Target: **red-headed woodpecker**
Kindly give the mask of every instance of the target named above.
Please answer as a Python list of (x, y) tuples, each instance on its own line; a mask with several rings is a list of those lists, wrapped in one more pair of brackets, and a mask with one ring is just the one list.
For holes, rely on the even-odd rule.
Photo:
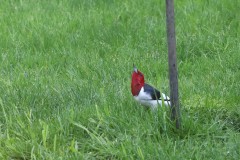
[(166, 106), (170, 106), (170, 98), (163, 93), (162, 93), (150, 85), (146, 83), (145, 84), (144, 76), (134, 65), (134, 69), (132, 75), (131, 86), (131, 90), (133, 97), (134, 95), (135, 100), (139, 102), (144, 106), (152, 108), (152, 109), (157, 108), (158, 105), (162, 106), (164, 101), (164, 105)]

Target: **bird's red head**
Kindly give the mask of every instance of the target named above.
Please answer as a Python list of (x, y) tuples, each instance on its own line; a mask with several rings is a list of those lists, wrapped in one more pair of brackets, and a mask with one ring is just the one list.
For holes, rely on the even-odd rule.
[(131, 89), (132, 95), (134, 96), (138, 95), (141, 89), (144, 85), (144, 76), (134, 65), (134, 70), (132, 74)]

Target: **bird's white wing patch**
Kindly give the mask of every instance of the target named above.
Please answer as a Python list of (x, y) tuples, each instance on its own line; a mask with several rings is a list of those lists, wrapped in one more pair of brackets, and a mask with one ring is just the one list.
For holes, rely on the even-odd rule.
[(164, 100), (170, 100), (170, 98), (163, 93), (161, 93), (161, 97), (162, 96)]
[(171, 106), (170, 99), (170, 98), (163, 93), (161, 93), (163, 98), (164, 105), (167, 106)]

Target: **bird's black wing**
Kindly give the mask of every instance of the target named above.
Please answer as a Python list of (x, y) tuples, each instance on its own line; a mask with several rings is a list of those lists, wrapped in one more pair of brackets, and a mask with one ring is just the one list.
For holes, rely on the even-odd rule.
[(144, 86), (144, 92), (146, 92), (150, 94), (153, 100), (161, 100), (161, 95), (160, 91), (159, 91), (150, 85), (145, 83)]

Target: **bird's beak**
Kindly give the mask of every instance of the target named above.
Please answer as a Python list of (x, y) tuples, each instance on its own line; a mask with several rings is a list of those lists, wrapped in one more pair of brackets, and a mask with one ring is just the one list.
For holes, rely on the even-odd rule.
[(138, 71), (135, 65), (133, 63), (133, 68), (134, 72), (136, 72), (137, 74)]

